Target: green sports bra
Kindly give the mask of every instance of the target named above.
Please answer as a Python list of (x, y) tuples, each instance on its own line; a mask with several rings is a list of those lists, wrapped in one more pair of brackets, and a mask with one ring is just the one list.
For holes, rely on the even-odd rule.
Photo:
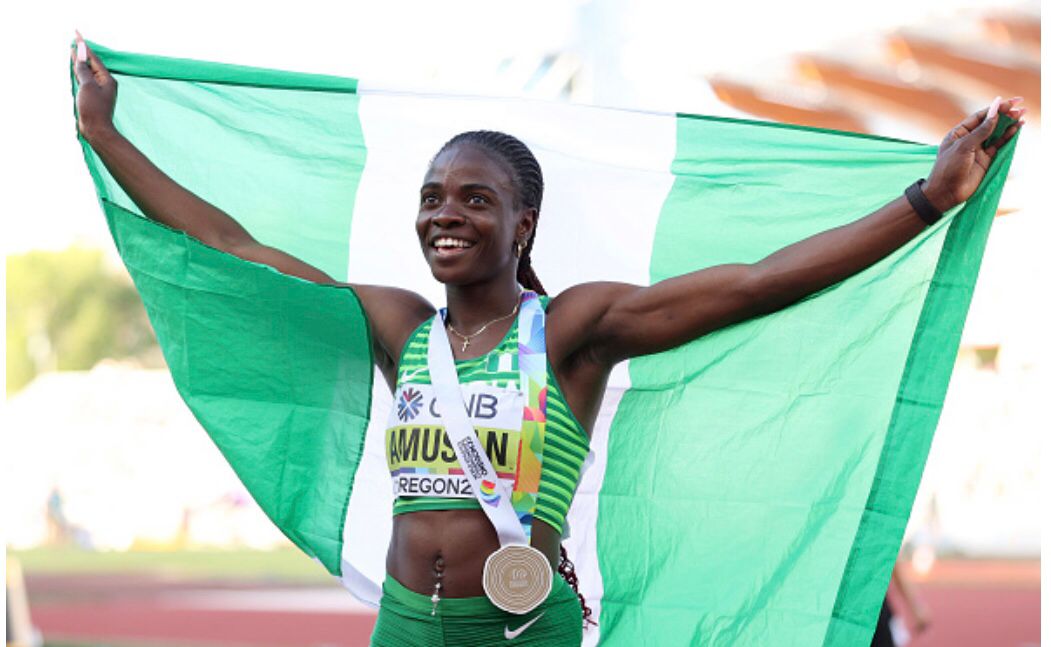
[[(544, 438), (542, 466), (535, 517), (550, 525), (559, 533), (563, 532), (565, 518), (579, 481), (582, 469), (589, 450), (589, 443), (586, 433), (569, 408), (548, 363), (547, 423)], [(487, 354), (473, 359), (455, 361), (460, 384), (480, 383), (503, 388), (517, 388), (519, 379), (518, 356), (518, 328), (517, 318), (499, 344)], [(433, 319), (428, 319), (413, 332), (405, 346), (399, 361), (395, 394), (402, 392), (405, 385), (430, 383), (427, 359), (427, 346)], [(395, 515), (424, 510), (481, 509), (477, 498), (446, 498), (405, 495), (395, 498), (393, 511)], [(393, 476), (395, 465), (391, 462), (398, 456), (397, 439), (385, 433), (386, 454)], [(478, 432), (489, 454), (494, 438), (485, 436), (483, 429)], [(500, 472), (498, 455), (489, 457)], [(541, 296), (541, 302), (546, 309), (549, 299)], [(435, 439), (433, 452), (438, 452), (439, 444)], [(492, 449), (498, 453), (501, 448), (497, 446)]]

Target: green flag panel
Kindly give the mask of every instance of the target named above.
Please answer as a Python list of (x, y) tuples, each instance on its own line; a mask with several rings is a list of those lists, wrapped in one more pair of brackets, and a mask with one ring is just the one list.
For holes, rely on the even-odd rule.
[[(86, 144), (83, 150), (117, 246), (144, 302), (177, 388), (262, 509), (292, 541), (333, 573), (340, 574), (344, 519), (369, 420), (373, 371), (368, 324), (358, 299), (348, 288), (313, 284), (217, 251), (184, 234), (145, 219)], [(341, 279), (346, 276), (348, 239), (356, 191), (365, 160), (354, 81), (114, 52), (92, 45), (117, 80), (120, 98), (114, 118), (117, 128), (173, 179), (233, 216), (260, 241), (292, 253)]]
[[(92, 45), (117, 80), (119, 97), (113, 121), (120, 131), (166, 174), (201, 197), (231, 215), (261, 242), (276, 247), (310, 263), (341, 280), (347, 277), (349, 236), (356, 192), (367, 157), (358, 112), (359, 97), (353, 80), (114, 52)], [(106, 196), (115, 203), (134, 212), (137, 208), (96, 160)]]
[[(319, 285), (281, 274), (269, 267), (243, 261), (102, 200), (114, 240), (144, 302), (177, 389), (262, 509), (297, 546), (320, 560), (331, 573), (340, 574), (344, 516), (363, 449), (371, 402), (373, 368), (367, 322), (359, 301), (349, 288)], [(187, 477), (192, 479), (192, 466), (187, 466)]]
[[(963, 208), (870, 269), (782, 311), (723, 330), (669, 352), (630, 361), (631, 385), (610, 428), (607, 474), (601, 492), (598, 543), (603, 582), (602, 635), (624, 645), (868, 644), (946, 390), (981, 253), (1012, 151), (1005, 150), (977, 195)], [(674, 185), (659, 220), (651, 261), (652, 282), (716, 264), (755, 261), (793, 242), (861, 217), (897, 197), (907, 184), (928, 173), (937, 150), (908, 142), (772, 124), (684, 116), (679, 119)]]

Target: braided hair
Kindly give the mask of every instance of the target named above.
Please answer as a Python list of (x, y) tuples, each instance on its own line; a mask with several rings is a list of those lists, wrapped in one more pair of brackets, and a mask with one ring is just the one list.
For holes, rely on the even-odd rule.
[(543, 295), (547, 294), (532, 267), (531, 256), (543, 194), (544, 184), (540, 165), (528, 147), (520, 140), (512, 136), (498, 131), (479, 130), (460, 133), (448, 141), (439, 151), (435, 158), (454, 146), (460, 144), (469, 144), (479, 148), (505, 163), (510, 168), (512, 181), (515, 191), (515, 206), (536, 209), (536, 215), (533, 230), (520, 256), (517, 273), (517, 280), (525, 288)]
[[(497, 131), (479, 130), (461, 133), (449, 140), (439, 151), (435, 158), (456, 145), (467, 144), (475, 146), (504, 162), (511, 171), (511, 177), (515, 192), (515, 208), (523, 207), (537, 210), (533, 230), (520, 256), (516, 279), (524, 287), (542, 295), (546, 293), (531, 264), (531, 252), (535, 238), (544, 186), (541, 168), (534, 155), (523, 142), (513, 136)], [(577, 595), (581, 605), (585, 626), (596, 623), (591, 618), (592, 613), (579, 589), (574, 564), (569, 559), (565, 547), (561, 545), (558, 571)]]

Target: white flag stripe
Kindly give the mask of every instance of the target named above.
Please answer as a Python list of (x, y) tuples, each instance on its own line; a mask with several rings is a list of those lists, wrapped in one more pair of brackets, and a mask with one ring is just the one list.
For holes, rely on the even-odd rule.
[(385, 456), (383, 428), (388, 418), (392, 401), (386, 382), (378, 370), (374, 372), (372, 404), (363, 457), (356, 472), (343, 530), (342, 565), (343, 576), (340, 581), (362, 602), (379, 605), (380, 586), (385, 576), (385, 560), (393, 523), (391, 516), (393, 494)]
[(538, 275), (552, 295), (577, 283), (598, 280), (648, 282), (650, 253), (657, 219), (673, 180), (669, 170), (675, 151), (675, 116), (550, 103), (368, 92), (362, 87), (359, 110), (368, 156), (355, 204), (350, 245), (349, 277), (354, 281), (384, 284), (397, 275), (405, 288), (417, 290), (436, 304), (445, 302), (441, 286), (432, 279), (420, 253), (413, 226), (418, 208), (419, 188), (429, 160), (447, 139), (464, 130), (497, 129), (519, 137), (534, 151), (544, 171), (546, 187), (533, 258)]
[(600, 633), (599, 620), (604, 589), (597, 550), (597, 535), (599, 504), (599, 496), (606, 471), (609, 430), (623, 395), (630, 386), (627, 361), (615, 366), (611, 381), (626, 386), (608, 387), (592, 433), (591, 442), (591, 453), (567, 519), (571, 534), (566, 543), (567, 552), (574, 561), (578, 577), (580, 591), (592, 612), (591, 618), (596, 624), (588, 627), (584, 634), (584, 645), (597, 645)]

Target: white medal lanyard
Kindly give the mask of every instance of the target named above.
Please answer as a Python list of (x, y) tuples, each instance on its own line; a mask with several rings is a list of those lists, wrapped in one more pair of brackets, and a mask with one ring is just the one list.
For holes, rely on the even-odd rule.
[[(428, 362), (431, 379), (436, 399), (439, 404), (446, 431), (460, 465), (484, 511), (496, 530), (501, 546), (512, 544), (525, 545), (529, 543), (524, 530), (512, 506), (510, 489), (498, 476), (481, 443), (467, 414), (448, 337), (446, 333), (442, 313), (438, 313), (432, 323), (428, 347)], [(484, 480), (488, 490), (495, 489), (496, 500), (482, 498)]]
[[(487, 595), (496, 606), (506, 611), (519, 614), (528, 613), (546, 599), (551, 587), (551, 569), (546, 557), (539, 551), (529, 546), (529, 540), (512, 503), (511, 490), (498, 476), (481, 443), (468, 416), (443, 318), (444, 309), (432, 322), (428, 345), (428, 366), (436, 399), (440, 407), (445, 429), (464, 474), (469, 480), (475, 495), (497, 534), (501, 548), (487, 559), (483, 576), (483, 586)], [(518, 317), (520, 341), (519, 359), (522, 391), (527, 391), (525, 362), (543, 361), (546, 376), (546, 349), (542, 348), (540, 353), (529, 356), (522, 352), (522, 344), (536, 339), (536, 320), (539, 316), (539, 337), (543, 336), (543, 309), (535, 295), (527, 295), (522, 304)], [(526, 320), (526, 336), (523, 338), (523, 324)]]

